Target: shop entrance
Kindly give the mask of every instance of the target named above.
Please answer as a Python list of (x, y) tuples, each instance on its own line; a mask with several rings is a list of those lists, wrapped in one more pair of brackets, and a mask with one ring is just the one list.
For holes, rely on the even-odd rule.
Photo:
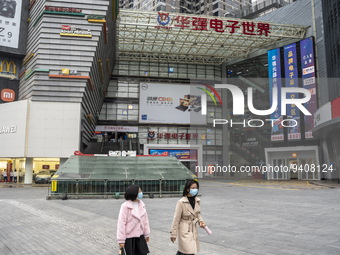
[(265, 148), (267, 167), (268, 168), (267, 175), (267, 179), (276, 180), (320, 180), (320, 172), (317, 166), (319, 161), (318, 156), (318, 151), (317, 146), (308, 146), (304, 147), (292, 147), (270, 148)]

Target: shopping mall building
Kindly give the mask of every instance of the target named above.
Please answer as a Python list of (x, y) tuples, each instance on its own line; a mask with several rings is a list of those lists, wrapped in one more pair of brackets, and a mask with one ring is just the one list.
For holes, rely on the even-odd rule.
[[(271, 13), (252, 20), (162, 12), (144, 12), (118, 9), (116, 1), (101, 1), (87, 0), (66, 4), (62, 1), (31, 1), (31, 6), (22, 7), (22, 13), (28, 12), (28, 24), (21, 18), (21, 30), (15, 34), (21, 40), (28, 40), (24, 54), (16, 52), (21, 47), (1, 46), (0, 51), (9, 52), (1, 61), (1, 86), (0, 117), (0, 172), (9, 166), (23, 175), (26, 184), (32, 183), (32, 173), (45, 169), (55, 169), (76, 151), (86, 154), (105, 154), (113, 150), (135, 150), (138, 154), (174, 156), (200, 177), (219, 175), (250, 178), (319, 180), (337, 178), (337, 172), (339, 144), (330, 145), (320, 129), (339, 122), (338, 98), (331, 98), (327, 79), (326, 50), (324, 37), (321, 1), (300, 0)], [(272, 102), (270, 96), (274, 87), (300, 87), (309, 90), (312, 98), (305, 106), (312, 115), (303, 115), (295, 105), (288, 105), (289, 113), (285, 116), (277, 109), (269, 116), (257, 116), (247, 108), (242, 116), (234, 114), (237, 101), (227, 89), (219, 88), (215, 84), (234, 84), (249, 98), (251, 93), (255, 108), (267, 110)], [(289, 171), (258, 173), (241, 173), (237, 172), (213, 173), (212, 167), (234, 165), (238, 170), (243, 166), (287, 166)], [(326, 167), (326, 171), (292, 171), (291, 166)], [(294, 127), (281, 124), (288, 118), (299, 124)], [(17, 82), (16, 88), (7, 81), (8, 75), (12, 75), (11, 79)], [(3, 63), (8, 64), (12, 61), (16, 65), (5, 70)], [(292, 92), (291, 97), (300, 97)], [(279, 121), (265, 121), (272, 118)]]

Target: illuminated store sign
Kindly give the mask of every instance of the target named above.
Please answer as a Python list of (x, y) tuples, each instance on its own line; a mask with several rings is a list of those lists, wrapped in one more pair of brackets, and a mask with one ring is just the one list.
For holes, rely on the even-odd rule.
[(45, 6), (45, 10), (47, 11), (58, 12), (63, 12), (76, 13), (80, 13), (83, 11), (80, 9), (75, 8), (61, 7)]
[[(270, 99), (270, 104), (272, 104), (273, 100), (272, 94), (273, 88), (277, 88), (279, 92), (278, 98), (281, 98), (281, 90), (282, 84), (280, 54), (280, 49), (278, 48), (279, 49), (275, 49), (268, 51), (268, 69), (269, 77)], [(278, 101), (278, 104), (276, 109), (270, 116), (271, 119), (276, 120), (273, 124), (272, 128), (271, 137), (271, 141), (283, 141), (284, 139), (283, 127), (281, 124), (282, 119), (283, 121), (283, 117), (281, 113), (281, 101)]]
[[(198, 138), (198, 133), (165, 133), (159, 132), (161, 133), (157, 133), (154, 131), (148, 131), (148, 140), (160, 139), (173, 140), (179, 140), (177, 139), (184, 140), (197, 140)], [(201, 138), (202, 140), (202, 137)]]
[(138, 127), (134, 127), (118, 126), (97, 126), (95, 130), (95, 131), (100, 132), (135, 132), (135, 133), (139, 131)]
[(104, 23), (106, 22), (105, 17), (106, 16), (98, 15), (88, 15), (87, 18), (88, 22), (99, 23)]
[(81, 29), (80, 27), (76, 26), (62, 25), (61, 29), (62, 29), (60, 33), (61, 36), (76, 37), (81, 37), (92, 38), (92, 34), (90, 30), (89, 29), (85, 30), (86, 29)]
[(5, 102), (11, 102), (15, 100), (16, 94), (15, 96), (15, 91), (11, 89), (5, 89), (1, 90), (1, 100)]
[[(313, 38), (307, 38), (307, 39), (300, 41), (300, 49), (301, 63), (302, 73), (303, 87), (307, 89), (311, 92), (311, 100), (304, 105), (312, 114), (315, 114), (317, 107), (317, 97), (315, 71), (315, 66), (314, 43)], [(314, 127), (314, 120), (313, 116), (304, 116), (305, 126), (305, 136), (308, 140), (308, 138), (313, 138), (312, 134), (312, 130)]]
[(8, 78), (13, 79), (15, 79), (16, 78), (17, 68), (14, 62), (12, 61), (3, 60), (0, 64), (0, 77)]
[(230, 20), (224, 20), (216, 18), (193, 17), (183, 16), (179, 15), (174, 17), (170, 17), (170, 13), (164, 13), (158, 12), (157, 21), (159, 25), (154, 28), (171, 30), (175, 28), (198, 31), (209, 31), (211, 30), (220, 33), (240, 34), (258, 36), (265, 35), (263, 36), (268, 36), (270, 32), (270, 24), (261, 22), (246, 21)]
[(78, 70), (71, 70), (67, 68), (63, 68), (60, 73), (60, 75), (69, 75), (73, 76), (77, 75), (81, 75), (80, 71), (79, 73)]
[[(285, 75), (286, 87), (298, 87), (298, 78), (297, 57), (296, 44), (294, 43), (284, 47), (284, 55)], [(294, 140), (301, 139), (300, 122), (300, 112), (295, 104), (287, 104), (287, 116), (289, 119), (293, 119), (299, 124), (294, 127), (288, 129), (288, 140)], [(298, 93), (289, 93), (287, 97), (292, 99), (296, 98), (300, 98)]]
[(166, 156), (175, 157), (180, 160), (184, 160), (197, 159), (197, 150), (183, 149), (150, 149), (149, 151), (149, 155), (158, 156)]
[(45, 10), (44, 13), (47, 14), (63, 15), (74, 16), (85, 16), (81, 9), (65, 7), (59, 7), (49, 6), (45, 6)]

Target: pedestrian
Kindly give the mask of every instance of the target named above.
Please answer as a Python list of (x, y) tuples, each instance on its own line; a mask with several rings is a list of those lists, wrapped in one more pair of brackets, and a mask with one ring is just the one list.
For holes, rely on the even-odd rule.
[(23, 171), (19, 171), (19, 182), (22, 183), (23, 181), (24, 172)]
[(183, 197), (177, 203), (172, 224), (170, 233), (171, 235), (170, 239), (174, 243), (178, 237), (178, 250), (177, 255), (193, 255), (198, 253), (200, 249), (200, 246), (198, 238), (198, 231), (197, 222), (202, 229), (206, 226), (201, 215), (200, 200), (197, 196), (199, 189), (199, 183), (194, 180), (188, 180), (184, 188), (183, 193)]
[(12, 170), (10, 170), (10, 177), (9, 182), (13, 182), (14, 175)]
[(13, 174), (14, 179), (14, 183), (17, 183), (17, 179), (18, 175), (17, 169), (16, 168)]
[(148, 217), (144, 202), (142, 200), (143, 195), (142, 191), (138, 185), (131, 185), (126, 189), (125, 196), (126, 201), (122, 204), (120, 209), (117, 226), (117, 238), (120, 248), (125, 249), (126, 255), (145, 255), (149, 253), (147, 242), (149, 242), (150, 229)]
[(8, 183), (7, 171), (5, 168), (3, 173), (4, 181), (4, 182)]

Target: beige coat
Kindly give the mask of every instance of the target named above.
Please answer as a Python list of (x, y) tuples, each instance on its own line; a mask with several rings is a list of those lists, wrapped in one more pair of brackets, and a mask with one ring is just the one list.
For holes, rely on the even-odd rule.
[(172, 225), (171, 230), (171, 237), (178, 238), (178, 250), (183, 253), (188, 254), (198, 254), (200, 247), (198, 237), (198, 222), (204, 220), (201, 216), (200, 205), (200, 199), (196, 197), (195, 202), (195, 209), (193, 210), (191, 206), (187, 197), (184, 197), (178, 201), (176, 207)]

